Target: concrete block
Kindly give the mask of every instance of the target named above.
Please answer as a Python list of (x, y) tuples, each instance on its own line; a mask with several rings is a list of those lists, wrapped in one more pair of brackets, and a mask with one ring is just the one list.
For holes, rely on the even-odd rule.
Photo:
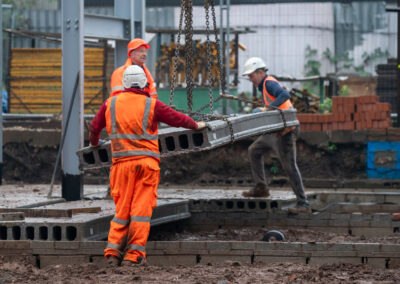
[(380, 249), (376, 251), (387, 252), (399, 252), (400, 254), (400, 244), (379, 244), (379, 247)]
[(320, 242), (316, 242), (314, 243), (308, 242), (310, 243), (304, 243), (302, 246), (302, 251), (306, 252), (321, 251), (326, 251), (328, 248), (329, 244)]
[(256, 255), (254, 258), (254, 262), (257, 263), (282, 263), (284, 262), (306, 264), (306, 257), (300, 256), (272, 256)]
[(354, 227), (361, 227), (366, 228), (371, 227), (371, 221), (358, 221), (350, 220), (349, 223), (349, 227), (353, 228)]
[(232, 256), (243, 255), (249, 256), (253, 255), (254, 251), (255, 250), (217, 250), (215, 251), (210, 251), (203, 253), (197, 253), (195, 254), (210, 255), (228, 255)]
[[(82, 249), (105, 249), (107, 245), (107, 242), (103, 241), (82, 241), (84, 242), (79, 242), (79, 248)], [(147, 249), (147, 244), (146, 247)]]
[(374, 228), (381, 228), (392, 227), (392, 221), (389, 219), (386, 220), (376, 221), (375, 220), (370, 222), (370, 226)]
[(359, 257), (331, 257), (317, 256), (313, 256), (309, 259), (309, 263), (307, 264), (314, 265), (333, 264), (345, 263), (356, 264), (361, 264), (362, 262), (361, 258)]
[(287, 250), (302, 251), (304, 243), (298, 242), (274, 242), (270, 243), (273, 245), (273, 250), (278, 250), (282, 251), (283, 250)]
[(54, 242), (54, 248), (57, 249), (65, 249), (76, 250), (80, 248), (80, 242), (62, 241), (56, 241), (58, 242)]
[(274, 247), (274, 243), (264, 242), (255, 242), (255, 250), (260, 251), (273, 250), (275, 246)]
[(377, 252), (381, 250), (381, 248), (382, 244), (374, 243), (358, 243), (353, 245), (355, 251), (360, 252), (368, 252), (375, 251)]
[(231, 249), (231, 242), (225, 241), (214, 241), (212, 242), (208, 242), (206, 243), (207, 249), (211, 251), (212, 252), (219, 250), (230, 251)]
[(180, 248), (180, 249), (185, 251), (188, 250), (206, 250), (207, 248), (206, 243), (208, 242), (202, 241), (181, 241)]
[(162, 249), (175, 250), (179, 250), (181, 242), (179, 241), (156, 241), (155, 244), (154, 243), (156, 249)]
[(39, 258), (40, 264), (40, 268), (43, 268), (51, 265), (55, 265), (59, 264), (68, 265), (76, 264), (89, 263), (89, 256), (81, 255), (65, 255), (61, 256), (57, 255), (40, 255)]
[(200, 263), (203, 264), (221, 264), (225, 262), (226, 261), (237, 261), (246, 264), (250, 264), (251, 262), (251, 255), (244, 256), (242, 255), (201, 255), (200, 258)]
[(23, 241), (7, 240), (3, 240), (5, 241), (0, 241), (0, 249), (15, 249), (24, 250), (28, 250), (31, 248), (30, 243), (30, 241)]
[(327, 250), (330, 251), (353, 251), (354, 249), (354, 244), (338, 243), (328, 243), (327, 246)]
[(245, 242), (232, 242), (231, 245), (231, 249), (234, 250), (254, 250), (255, 248), (255, 242), (243, 241)]
[(390, 235), (393, 233), (393, 229), (391, 228), (372, 228), (374, 227), (369, 228), (357, 227), (353, 227), (348, 230), (351, 230), (352, 234), (352, 235), (359, 236), (363, 235), (367, 237), (371, 237), (384, 236)]
[(351, 222), (347, 219), (336, 219), (338, 220), (333, 219), (328, 221), (328, 226), (333, 227), (348, 227), (350, 223)]
[(322, 251), (313, 251), (311, 254), (311, 256), (316, 257), (339, 257), (337, 258), (344, 257), (357, 257), (360, 255), (355, 251), (324, 251), (320, 250)]
[(308, 256), (309, 254), (310, 253), (305, 253), (301, 251), (297, 250), (296, 251), (286, 250), (269, 250), (259, 251), (255, 250), (253, 254), (255, 255), (253, 256)]
[(389, 264), (388, 260), (385, 258), (380, 258), (368, 257), (367, 260), (367, 264), (373, 266), (373, 267), (382, 269), (386, 268), (387, 262), (389, 266)]
[(33, 249), (54, 249), (54, 243), (56, 242), (50, 241), (31, 241), (30, 244), (30, 248)]

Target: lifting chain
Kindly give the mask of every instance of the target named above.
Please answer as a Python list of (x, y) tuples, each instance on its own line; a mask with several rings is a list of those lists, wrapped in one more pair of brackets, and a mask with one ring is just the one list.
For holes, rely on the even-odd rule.
[(177, 68), (179, 53), (180, 46), (180, 42), (182, 27), (182, 23), (184, 8), (183, 10), (185, 0), (181, 0), (181, 8), (179, 22), (179, 26), (176, 45), (174, 62), (173, 69), (172, 80), (170, 83), (170, 88), (171, 86), (170, 93), (169, 102), (169, 106), (172, 106), (174, 94), (176, 87), (176, 80)]
[(214, 113), (213, 104), (213, 96), (212, 87), (214, 84), (214, 78), (212, 77), (211, 70), (211, 57), (210, 36), (210, 32), (209, 27), (210, 29), (209, 16), (209, 0), (205, 0), (205, 6), (204, 4), (206, 19), (206, 34), (207, 58), (207, 72), (209, 88), (209, 99), (210, 113), (212, 114)]
[(185, 0), (185, 57), (185, 61), (186, 65), (185, 72), (187, 87), (186, 86), (187, 92), (187, 96), (188, 110), (191, 111), (193, 110), (193, 93), (192, 95), (193, 89), (193, 59), (194, 55), (193, 48), (193, 11), (192, 0)]

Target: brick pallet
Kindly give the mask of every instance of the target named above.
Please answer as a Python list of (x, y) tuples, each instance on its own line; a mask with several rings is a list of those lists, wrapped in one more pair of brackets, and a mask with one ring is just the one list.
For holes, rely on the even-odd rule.
[(340, 130), (353, 130), (376, 129), (388, 129), (391, 125), (391, 120), (390, 115), (391, 111), (390, 104), (379, 102), (379, 97), (374, 95), (369, 96), (353, 97), (332, 97), (332, 114), (297, 114), (297, 117), (300, 123), (302, 131), (317, 131)]

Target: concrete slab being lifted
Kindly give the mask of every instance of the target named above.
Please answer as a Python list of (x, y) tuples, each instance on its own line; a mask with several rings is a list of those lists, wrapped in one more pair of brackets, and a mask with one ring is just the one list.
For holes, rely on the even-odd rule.
[[(298, 126), (299, 122), (296, 117), (296, 110), (283, 110), (282, 113), (277, 110), (244, 115), (238, 115), (227, 119), (229, 123), (223, 120), (208, 121), (209, 129), (204, 129), (200, 131), (196, 131), (179, 128), (173, 128), (161, 129), (159, 132), (159, 144), (161, 157), (178, 155), (192, 151), (199, 151), (208, 150), (231, 143), (233, 141), (242, 139), (266, 133), (274, 133), (287, 127)], [(79, 158), (81, 170), (86, 170), (102, 168), (111, 166), (111, 143), (109, 141), (96, 148), (87, 147), (76, 152)], [(230, 124), (233, 128), (231, 133)]]

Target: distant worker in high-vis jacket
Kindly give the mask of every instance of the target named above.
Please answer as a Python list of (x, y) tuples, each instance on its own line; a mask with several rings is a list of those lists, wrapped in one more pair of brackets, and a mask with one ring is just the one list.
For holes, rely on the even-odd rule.
[(127, 53), (128, 57), (124, 65), (119, 67), (112, 73), (111, 78), (111, 91), (110, 96), (114, 96), (125, 90), (122, 82), (123, 74), (125, 70), (128, 66), (135, 65), (140, 66), (144, 71), (146, 75), (147, 79), (147, 83), (143, 90), (149, 93), (151, 98), (157, 98), (157, 91), (155, 85), (154, 80), (150, 72), (146, 66), (145, 62), (147, 58), (147, 51), (150, 47), (150, 45), (140, 38), (135, 38), (128, 43), (127, 48)]
[[(283, 168), (287, 173), (291, 187), (297, 198), (297, 202), (296, 206), (288, 209), (288, 211), (294, 214), (303, 213), (310, 213), (311, 209), (305, 193), (302, 178), (296, 162), (296, 143), (299, 127), (292, 127), (284, 129), (278, 133), (266, 134), (259, 136), (249, 147), (249, 156), (253, 178), (256, 184), (251, 190), (242, 193), (244, 197), (269, 197), (269, 192), (265, 175), (264, 162), (264, 154), (271, 150), (276, 152)], [(267, 74), (267, 70), (265, 62), (260, 58), (256, 57), (252, 57), (245, 62), (244, 71), (243, 76), (248, 76), (249, 80), (262, 92), (262, 98), (266, 107), (262, 108), (261, 111), (277, 108), (283, 110), (293, 108), (290, 99), (290, 95), (288, 91), (281, 86), (277, 79)]]
[(158, 138), (158, 122), (162, 122), (174, 127), (182, 127), (195, 130), (205, 128), (206, 122), (196, 122), (189, 117), (172, 109), (157, 99), (151, 98), (145, 87), (147, 83), (147, 77), (143, 69), (136, 65), (130, 65), (124, 71), (122, 83), (124, 87), (124, 91), (106, 100), (92, 121), (90, 127), (90, 145), (94, 147), (98, 146), (100, 133), (105, 126), (111, 141), (112, 159), (112, 165), (110, 175), (110, 181), (111, 195), (115, 203), (116, 212), (110, 224), (107, 246), (105, 250), (105, 256), (111, 266), (121, 265), (133, 265), (138, 264), (146, 260), (145, 248), (150, 228), (150, 222), (153, 210), (156, 206), (157, 190), (160, 177), (160, 170), (159, 166), (160, 156)]

